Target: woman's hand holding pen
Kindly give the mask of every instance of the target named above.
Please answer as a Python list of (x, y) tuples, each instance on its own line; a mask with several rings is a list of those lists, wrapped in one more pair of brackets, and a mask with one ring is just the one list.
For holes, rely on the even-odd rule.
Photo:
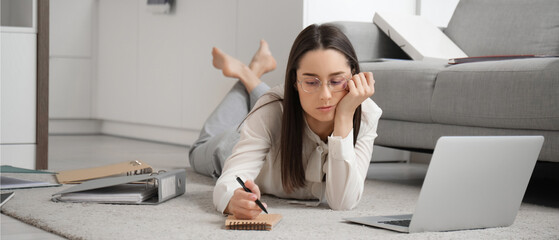
[[(257, 185), (251, 180), (245, 181), (245, 186), (250, 189), (253, 193), (246, 192), (243, 188), (239, 188), (235, 190), (233, 195), (225, 211), (226, 212), (233, 215), (239, 219), (253, 219), (260, 214), (262, 210), (255, 202), (255, 200), (259, 199), (261, 194), (259, 189)], [(265, 203), (262, 204), (267, 207)]]

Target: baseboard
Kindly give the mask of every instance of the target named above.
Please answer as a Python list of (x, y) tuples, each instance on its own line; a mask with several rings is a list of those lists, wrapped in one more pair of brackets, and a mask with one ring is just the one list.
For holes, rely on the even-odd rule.
[(199, 130), (192, 130), (177, 128), (132, 123), (107, 120), (87, 119), (51, 119), (49, 122), (49, 134), (54, 135), (69, 135), (92, 134), (103, 134), (130, 138), (150, 141), (166, 143), (189, 146), (199, 137)]
[(190, 146), (199, 136), (199, 131), (195, 130), (156, 126), (123, 122), (104, 120), (101, 126), (101, 133), (103, 134), (126, 137), (144, 140), (167, 143)]
[(94, 119), (49, 119), (49, 134), (55, 135), (59, 135), (90, 134), (101, 134), (101, 127), (102, 121)]

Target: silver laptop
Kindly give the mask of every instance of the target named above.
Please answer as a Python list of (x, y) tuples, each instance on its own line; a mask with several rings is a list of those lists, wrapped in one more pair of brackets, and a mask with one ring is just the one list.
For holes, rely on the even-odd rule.
[(459, 136), (454, 137), (442, 137), (438, 140), (413, 214), (388, 216), (379, 216), (348, 218), (344, 220), (356, 223), (408, 233), (431, 231), (447, 231), (510, 226), (514, 222), (544, 140), (543, 136)]

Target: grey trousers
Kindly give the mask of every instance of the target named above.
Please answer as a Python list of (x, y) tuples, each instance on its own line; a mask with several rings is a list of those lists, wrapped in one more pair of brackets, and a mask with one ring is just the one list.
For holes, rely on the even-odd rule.
[(240, 136), (238, 128), (247, 115), (260, 97), (270, 89), (268, 85), (262, 82), (249, 94), (243, 84), (240, 81), (236, 83), (209, 117), (204, 124), (198, 139), (194, 143), (190, 149), (189, 154), (189, 161), (192, 168), (199, 173), (217, 179), (221, 174), (224, 161), (232, 154), (232, 150), (238, 141)]

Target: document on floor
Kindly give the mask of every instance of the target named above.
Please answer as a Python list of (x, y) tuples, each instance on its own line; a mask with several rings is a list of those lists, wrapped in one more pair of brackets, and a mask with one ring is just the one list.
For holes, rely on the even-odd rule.
[(28, 180), (10, 177), (5, 176), (1, 176), (0, 181), (0, 190), (19, 189), (31, 188), (46, 187), (52, 187), (61, 186), (61, 184), (45, 182), (43, 181), (38, 181)]

